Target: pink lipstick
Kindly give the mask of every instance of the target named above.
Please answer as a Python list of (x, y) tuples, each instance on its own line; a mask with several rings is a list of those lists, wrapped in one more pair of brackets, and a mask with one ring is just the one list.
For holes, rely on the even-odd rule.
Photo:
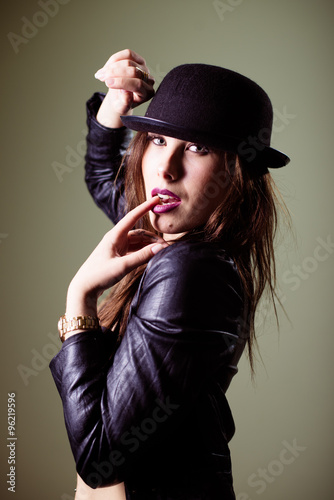
[(168, 212), (178, 207), (181, 203), (181, 199), (176, 195), (170, 191), (166, 189), (154, 188), (151, 193), (152, 197), (158, 195), (160, 199), (160, 203), (156, 205), (152, 210), (155, 214), (160, 214)]

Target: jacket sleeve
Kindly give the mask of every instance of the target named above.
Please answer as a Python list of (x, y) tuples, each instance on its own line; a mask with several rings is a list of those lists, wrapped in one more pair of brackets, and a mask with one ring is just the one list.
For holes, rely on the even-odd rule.
[(108, 128), (97, 122), (96, 117), (97, 112), (104, 98), (104, 94), (100, 93), (95, 93), (86, 105), (88, 130), (87, 139), (87, 150), (85, 158), (85, 180), (89, 191), (98, 207), (111, 219), (113, 223), (117, 223), (125, 214), (125, 204), (123, 192), (123, 186), (124, 178), (123, 171), (119, 171), (123, 155), (124, 155), (132, 137), (132, 132), (125, 127), (114, 129)]
[[(163, 445), (173, 434), (173, 430), (184, 423), (204, 385), (217, 371), (229, 363), (238, 342), (243, 305), (243, 297), (238, 274), (232, 260), (192, 249), (187, 245), (176, 243), (156, 255), (148, 265), (136, 295), (132, 303), (126, 332), (112, 362), (108, 363), (108, 356), (105, 344), (107, 336), (99, 332), (79, 334), (65, 341), (61, 350), (51, 362), (50, 367), (63, 402), (65, 421), (70, 442), (80, 476), (92, 487), (111, 484), (122, 480), (147, 448)], [(140, 437), (140, 429), (154, 423), (154, 431)]]

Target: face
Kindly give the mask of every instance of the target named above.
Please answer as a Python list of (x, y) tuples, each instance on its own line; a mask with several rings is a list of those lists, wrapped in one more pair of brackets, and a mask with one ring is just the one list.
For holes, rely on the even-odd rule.
[(150, 219), (154, 228), (163, 234), (166, 240), (174, 239), (191, 230), (204, 224), (223, 199), (224, 184), (220, 180), (224, 169), (223, 155), (221, 151), (213, 150), (201, 145), (157, 134), (149, 133), (147, 146), (142, 159), (142, 171), (147, 199), (158, 194), (161, 199), (150, 214)]

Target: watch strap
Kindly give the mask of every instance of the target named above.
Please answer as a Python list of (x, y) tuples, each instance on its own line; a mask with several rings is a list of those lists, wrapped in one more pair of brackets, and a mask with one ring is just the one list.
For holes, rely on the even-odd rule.
[(97, 329), (100, 327), (98, 318), (93, 316), (78, 316), (69, 318), (65, 315), (60, 317), (58, 324), (58, 328), (61, 341), (64, 342), (65, 338), (65, 334), (69, 332), (81, 329), (86, 330), (93, 329)]

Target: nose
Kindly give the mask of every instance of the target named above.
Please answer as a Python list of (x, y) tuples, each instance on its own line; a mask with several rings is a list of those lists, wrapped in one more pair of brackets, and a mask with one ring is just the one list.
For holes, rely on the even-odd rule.
[(177, 148), (173, 149), (171, 148), (167, 150), (167, 147), (164, 153), (166, 153), (161, 157), (157, 168), (158, 174), (162, 178), (171, 182), (177, 180), (182, 174), (182, 157), (181, 153)]
[(158, 168), (158, 176), (169, 181), (173, 181), (175, 177), (170, 169), (165, 165), (159, 165)]

